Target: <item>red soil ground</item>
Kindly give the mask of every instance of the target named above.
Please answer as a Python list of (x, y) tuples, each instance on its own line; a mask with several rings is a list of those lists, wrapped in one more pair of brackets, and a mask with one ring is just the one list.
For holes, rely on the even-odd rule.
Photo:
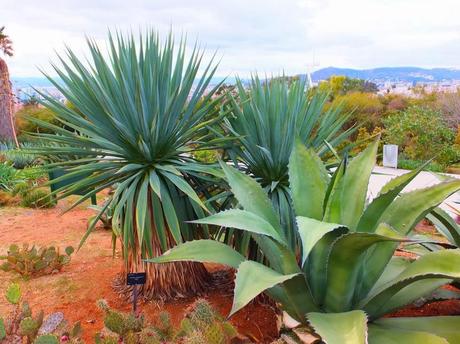
[[(70, 322), (81, 321), (84, 331), (84, 341), (92, 344), (94, 335), (103, 328), (102, 315), (96, 305), (96, 301), (102, 298), (106, 299), (111, 307), (128, 312), (131, 308), (112, 288), (112, 282), (120, 269), (121, 259), (117, 251), (116, 258), (112, 258), (111, 233), (100, 228), (92, 234), (80, 251), (74, 254), (70, 264), (64, 267), (62, 272), (52, 275), (37, 277), (25, 280), (12, 273), (0, 272), (0, 314), (6, 314), (11, 307), (2, 296), (10, 283), (16, 280), (21, 286), (23, 299), (29, 302), (33, 310), (37, 312), (42, 308), (47, 314), (61, 310)], [(95, 213), (83, 206), (61, 215), (66, 203), (60, 202), (57, 208), (46, 210), (16, 208), (0, 208), (0, 254), (4, 254), (12, 243), (20, 244), (53, 245), (63, 248), (69, 245), (76, 247), (85, 231), (88, 218)], [(273, 309), (269, 305), (254, 304), (247, 307), (230, 319), (241, 334), (262, 343), (268, 343), (276, 337), (276, 317)], [(148, 318), (153, 319), (162, 309), (170, 312), (173, 322), (177, 325), (183, 317), (187, 308), (196, 299), (186, 299), (163, 304), (152, 302), (141, 304), (140, 309)], [(212, 289), (205, 297), (223, 316), (227, 315), (231, 308), (232, 296)]]
[[(112, 283), (120, 268), (121, 260), (117, 251), (114, 259), (112, 256), (111, 233), (100, 228), (91, 235), (81, 250), (73, 255), (71, 263), (59, 273), (25, 280), (12, 273), (0, 272), (0, 314), (6, 314), (12, 307), (1, 296), (13, 280), (20, 283), (23, 293), (23, 300), (27, 300), (35, 311), (44, 310), (45, 314), (61, 310), (70, 322), (81, 321), (84, 331), (84, 340), (88, 343), (92, 343), (94, 334), (103, 328), (102, 314), (96, 306), (96, 300), (105, 298), (113, 308), (129, 311), (130, 307), (112, 288)], [(68, 203), (61, 201), (57, 208), (46, 210), (15, 208), (0, 208), (0, 254), (4, 254), (12, 243), (20, 244), (25, 243), (40, 245), (54, 245), (63, 248), (69, 245), (76, 247), (85, 231), (88, 218), (95, 214), (84, 205), (62, 215), (62, 211)], [(231, 320), (240, 333), (260, 343), (268, 343), (276, 337), (276, 316), (274, 311), (269, 305), (251, 304), (235, 315)], [(400, 316), (460, 315), (460, 300), (450, 300), (430, 303), (421, 307), (410, 306), (391, 315)], [(170, 312), (174, 323), (178, 325), (187, 308), (196, 299), (188, 299), (163, 304), (152, 302), (141, 304), (140, 309), (148, 318), (153, 319), (162, 309)], [(223, 316), (227, 315), (231, 307), (232, 296), (222, 291), (212, 290), (205, 297)], [(425, 223), (418, 228), (425, 233), (431, 231), (428, 225)], [(212, 270), (217, 269), (213, 265)]]

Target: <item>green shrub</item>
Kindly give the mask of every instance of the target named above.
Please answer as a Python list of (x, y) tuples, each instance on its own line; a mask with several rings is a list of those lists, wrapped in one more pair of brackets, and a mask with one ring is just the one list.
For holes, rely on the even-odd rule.
[(14, 244), (10, 246), (6, 256), (0, 256), (0, 260), (6, 261), (0, 266), (0, 269), (6, 272), (14, 271), (25, 277), (49, 274), (60, 270), (71, 261), (71, 255), (74, 251), (73, 247), (70, 246), (66, 248), (64, 254), (60, 254), (60, 250), (52, 246), (39, 248), (33, 246), (29, 250), (29, 246), (26, 244), (21, 248)]
[(18, 135), (22, 135), (29, 132), (38, 133), (36, 132), (46, 133), (50, 133), (54, 132), (48, 129), (39, 127), (36, 123), (31, 122), (28, 118), (33, 118), (50, 123), (55, 125), (59, 124), (53, 112), (46, 108), (40, 106), (34, 105), (27, 105), (20, 109), (15, 114), (16, 127), (18, 131)]
[(419, 106), (412, 106), (407, 109), (389, 116), (383, 120), (385, 128), (383, 139), (386, 143), (399, 145), (400, 155), (403, 160), (412, 160), (425, 161), (435, 157), (435, 161), (444, 167), (456, 162), (460, 159), (460, 151), (459, 147), (455, 145), (455, 132), (448, 127), (442, 118), (440, 112)]
[(22, 196), (22, 199), (20, 203), (21, 206), (31, 208), (51, 208), (56, 205), (56, 201), (51, 197), (49, 193), (41, 189), (33, 189), (28, 192)]
[[(398, 159), (398, 168), (402, 169), (413, 170), (417, 169), (418, 168), (425, 163), (422, 161), (416, 160), (402, 159)], [(445, 168), (441, 165), (438, 163), (434, 161), (432, 161), (422, 169), (433, 172), (444, 172)]]

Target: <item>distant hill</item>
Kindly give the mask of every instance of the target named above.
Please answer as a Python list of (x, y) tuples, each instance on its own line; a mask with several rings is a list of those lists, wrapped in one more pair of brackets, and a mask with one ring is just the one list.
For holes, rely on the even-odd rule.
[(316, 71), (311, 75), (314, 82), (327, 79), (334, 75), (344, 75), (353, 78), (358, 78), (373, 81), (381, 82), (390, 81), (413, 82), (437, 82), (447, 80), (460, 80), (460, 70), (456, 69), (440, 68), (427, 69), (415, 67), (386, 67), (370, 69), (355, 69), (331, 67), (327, 67)]

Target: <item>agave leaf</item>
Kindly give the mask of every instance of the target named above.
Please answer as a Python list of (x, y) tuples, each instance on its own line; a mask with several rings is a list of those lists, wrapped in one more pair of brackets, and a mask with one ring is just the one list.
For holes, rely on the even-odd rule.
[[(290, 157), (289, 168), (289, 178), (293, 203), (297, 216), (301, 216), (321, 220), (323, 215), (323, 205), (329, 179), (327, 172), (321, 160), (312, 148), (308, 149), (297, 139)], [(308, 176), (305, 175), (305, 171), (308, 171)]]
[(327, 278), (326, 293), (324, 301), (326, 309), (330, 312), (336, 312), (347, 311), (352, 308), (353, 295), (358, 284), (358, 279), (363, 257), (366, 253), (368, 248), (379, 243), (400, 240), (392, 237), (368, 233), (357, 233), (355, 232), (344, 235), (335, 241), (332, 247), (327, 264)]
[(437, 230), (448, 239), (450, 243), (460, 248), (460, 228), (453, 218), (446, 212), (440, 208), (436, 206), (430, 213), (426, 215), (426, 218), (432, 222)]
[(368, 329), (369, 335), (369, 344), (398, 344), (402, 343), (409, 344), (449, 344), (449, 342), (444, 338), (425, 331), (412, 331), (383, 327), (376, 325), (371, 324)]
[(327, 234), (333, 231), (339, 231), (344, 234), (347, 230), (347, 228), (341, 225), (319, 221), (315, 219), (301, 216), (297, 216), (297, 222), (299, 234), (302, 244), (302, 265), (304, 264), (315, 245)]
[(386, 209), (402, 191), (420, 172), (426, 165), (425, 163), (416, 170), (391, 179), (382, 189), (377, 197), (368, 205), (360, 219), (357, 227), (359, 231), (366, 232), (373, 232), (379, 223), (381, 217)]
[(146, 262), (157, 263), (163, 263), (179, 261), (211, 262), (227, 265), (236, 269), (241, 263), (245, 261), (245, 258), (240, 254), (227, 245), (218, 242), (213, 240), (194, 240), (176, 246), (166, 252), (161, 256), (145, 260)]
[(248, 211), (236, 209), (231, 209), (197, 220), (191, 222), (201, 224), (206, 224), (229, 227), (247, 231), (252, 233), (265, 235), (270, 237), (287, 246), (286, 240), (282, 237), (282, 233), (278, 233), (268, 222), (261, 217)]
[(340, 223), (346, 226), (352, 231), (356, 230), (356, 227), (363, 213), (368, 189), (369, 179), (375, 164), (378, 145), (379, 141), (377, 140), (369, 145), (364, 151), (354, 158), (351, 161), (346, 167), (346, 171), (343, 176), (338, 182), (336, 187), (332, 191), (329, 197), (324, 218), (326, 222)]
[(219, 162), (223, 169), (232, 191), (240, 204), (242, 205), (245, 210), (253, 213), (261, 217), (271, 224), (272, 227), (281, 233), (279, 220), (275, 212), (267, 195), (258, 183), (250, 177), (240, 172), (239, 171), (223, 162)]
[(363, 311), (357, 310), (352, 310), (354, 311), (339, 313), (317, 313), (313, 312), (307, 314), (308, 322), (318, 335), (320, 335), (323, 341), (328, 344), (367, 344), (367, 320), (366, 315)]
[(446, 339), (448, 343), (460, 343), (460, 316), (435, 316), (431, 317), (421, 317), (389, 318), (379, 319), (374, 322), (385, 329), (398, 329), (410, 331), (415, 331), (428, 332)]
[(232, 308), (229, 315), (230, 317), (249, 303), (253, 299), (262, 292), (297, 276), (297, 274), (283, 275), (259, 263), (252, 261), (245, 261), (240, 264), (237, 272), (235, 280), (234, 298)]
[[(373, 319), (391, 310), (402, 306), (424, 295), (429, 291), (433, 291), (439, 287), (439, 283), (432, 284), (432, 290), (427, 289), (425, 284), (422, 284), (420, 288), (421, 295), (415, 289), (411, 289), (411, 294), (405, 293), (403, 289), (417, 281), (429, 279), (435, 280), (460, 278), (460, 250), (445, 250), (428, 253), (412, 263), (395, 278), (394, 280), (371, 291), (366, 299), (359, 304)], [(397, 297), (401, 290), (404, 297)], [(445, 281), (440, 282), (445, 283)]]
[(427, 188), (415, 190), (411, 192), (405, 193), (398, 198), (390, 205), (382, 216), (381, 221), (386, 223), (404, 235), (408, 233), (424, 216), (448, 197), (460, 189), (460, 180), (450, 180)]

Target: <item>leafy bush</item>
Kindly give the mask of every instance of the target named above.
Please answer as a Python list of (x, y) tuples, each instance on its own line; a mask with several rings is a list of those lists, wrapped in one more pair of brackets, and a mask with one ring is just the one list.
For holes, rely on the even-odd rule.
[(6, 260), (0, 267), (0, 269), (6, 272), (10, 271), (14, 271), (25, 277), (49, 274), (59, 271), (70, 262), (71, 256), (74, 250), (71, 246), (65, 248), (65, 254), (60, 254), (59, 248), (52, 247), (46, 247), (38, 248), (34, 246), (31, 248), (26, 244), (21, 248), (14, 244), (9, 247), (8, 252), (6, 256), (0, 256), (0, 260)]
[(332, 106), (337, 106), (341, 105), (343, 107), (343, 111), (348, 112), (353, 114), (350, 120), (347, 124), (347, 127), (358, 124), (365, 127), (371, 131), (378, 126), (382, 126), (381, 120), (384, 109), (381, 99), (378, 95), (370, 93), (354, 92), (336, 97), (332, 103)]
[(460, 152), (459, 147), (454, 145), (455, 141), (455, 134), (444, 122), (439, 112), (420, 106), (411, 106), (407, 110), (391, 115), (383, 120), (385, 128), (384, 139), (386, 143), (398, 145), (402, 159), (425, 161), (436, 156), (435, 161), (444, 167), (452, 163), (457, 162), (460, 158)]
[(159, 344), (163, 343), (192, 344), (230, 344), (237, 335), (235, 328), (215, 311), (206, 300), (199, 299), (191, 306), (177, 330), (172, 325), (169, 313), (162, 311), (152, 324), (146, 323), (144, 316), (140, 315), (136, 316), (131, 313), (124, 313), (116, 311), (110, 308), (105, 300), (98, 300), (98, 307), (105, 312), (104, 323), (106, 331), (103, 331), (95, 335), (95, 340), (97, 344), (125, 343), (140, 344)]
[(41, 127), (28, 118), (34, 118), (41, 121), (48, 123), (57, 125), (59, 123), (56, 118), (54, 113), (49, 109), (40, 106), (34, 105), (27, 105), (15, 112), (16, 127), (18, 131), (18, 135), (24, 134), (28, 132), (34, 132), (51, 133), (54, 131), (47, 128)]
[[(418, 168), (424, 164), (424, 161), (405, 159), (398, 159), (398, 168), (403, 169), (414, 170)], [(433, 162), (428, 163), (423, 169), (427, 171), (438, 172), (444, 172), (445, 168), (441, 165), (435, 161), (431, 161)]]
[(267, 259), (260, 263), (249, 260), (225, 244), (211, 240), (198, 240), (178, 245), (162, 256), (147, 261), (158, 263), (187, 260), (225, 264), (237, 269), (233, 304), (230, 315), (234, 314), (263, 291), (274, 299), (288, 315), (318, 335), (327, 343), (365, 343), (367, 337), (370, 343), (405, 342), (403, 343), (431, 341), (456, 343), (460, 341), (459, 317), (381, 318), (386, 314), (398, 309), (432, 292), (449, 281), (460, 278), (460, 250), (442, 250), (428, 253), (413, 262), (393, 255), (399, 245), (425, 215), (449, 196), (460, 189), (460, 180), (449, 180), (433, 186), (398, 195), (418, 174), (420, 169), (395, 178), (385, 185), (378, 196), (366, 205), (369, 179), (376, 161), (378, 140), (349, 162), (344, 159), (331, 177), (316, 153), (298, 143), (292, 152), (289, 165), (289, 178), (301, 246), (290, 249), (279, 218), (264, 190), (255, 180), (223, 163), (221, 165), (234, 194), (242, 208), (222, 212), (194, 222), (237, 228), (251, 233)]
[(14, 343), (57, 344), (61, 343), (74, 344), (82, 344), (81, 336), (82, 330), (79, 321), (72, 326), (65, 320), (62, 313), (52, 313), (45, 317), (43, 310), (34, 315), (27, 301), (21, 302), (21, 291), (18, 284), (11, 284), (8, 288), (5, 295), (8, 302), (14, 306), (14, 309), (5, 317), (0, 318), (0, 342), (5, 343)]

